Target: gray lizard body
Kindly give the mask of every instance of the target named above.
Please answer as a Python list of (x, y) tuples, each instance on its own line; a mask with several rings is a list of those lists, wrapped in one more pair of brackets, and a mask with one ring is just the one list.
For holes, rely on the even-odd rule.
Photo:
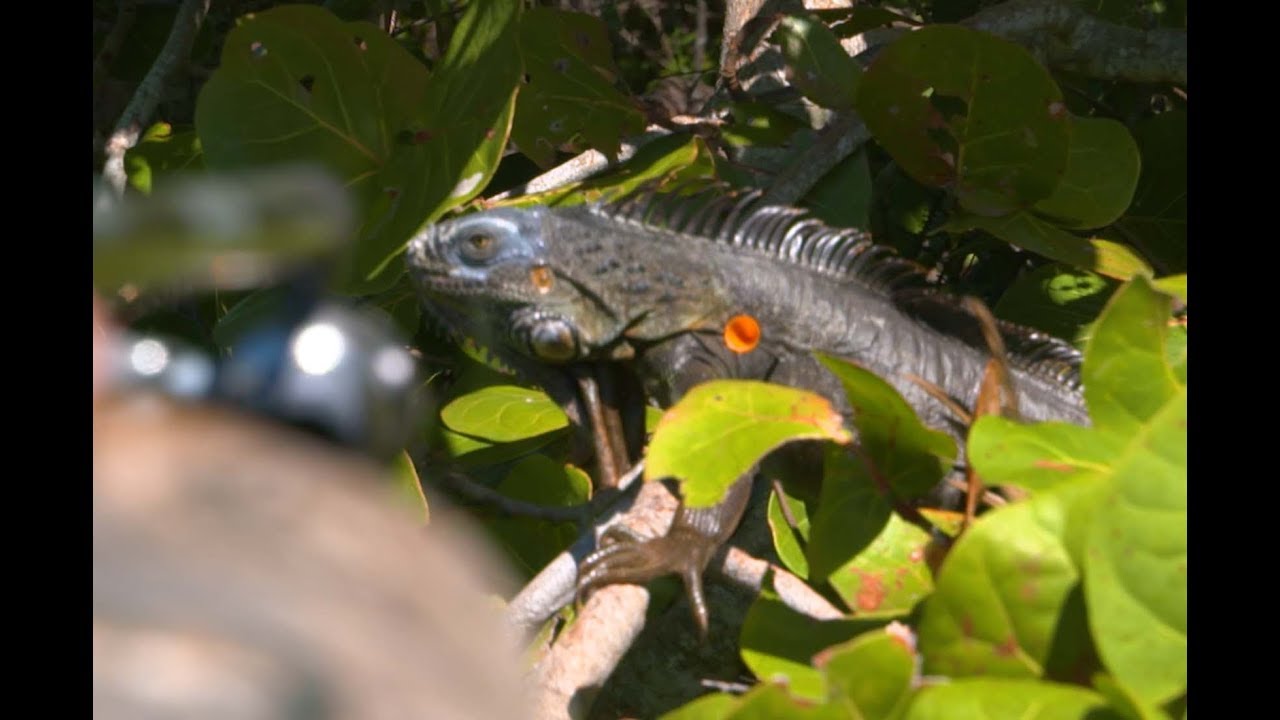
[[(930, 287), (920, 269), (872, 242), (864, 231), (829, 228), (794, 208), (758, 206), (753, 196), (640, 197), (609, 205), (493, 209), (426, 228), (409, 246), (408, 261), (430, 313), (493, 351), (500, 359), (538, 381), (582, 423), (588, 413), (573, 407), (571, 386), (556, 369), (591, 363), (622, 363), (634, 371), (650, 396), (666, 407), (700, 382), (720, 378), (753, 378), (807, 389), (825, 395), (846, 417), (851, 411), (838, 381), (811, 355), (815, 350), (857, 362), (893, 384), (926, 423), (962, 439), (964, 429), (955, 412), (935, 396), (939, 390), (961, 407), (974, 408), (990, 357), (980, 323), (951, 298)], [(750, 485), (748, 476), (738, 482), (719, 506), (697, 510), (681, 507), (667, 536), (646, 541), (620, 541), (602, 548), (584, 563), (579, 583), (584, 590), (611, 582), (641, 582), (672, 571), (683, 576), (701, 628), (707, 624), (699, 577), (714, 551), (733, 532), (746, 505)], [(1012, 383), (1024, 418), (1088, 423), (1078, 378), (1079, 355), (1065, 343), (1024, 329), (1001, 325)], [(745, 315), (759, 326), (749, 345), (731, 342), (726, 328)]]

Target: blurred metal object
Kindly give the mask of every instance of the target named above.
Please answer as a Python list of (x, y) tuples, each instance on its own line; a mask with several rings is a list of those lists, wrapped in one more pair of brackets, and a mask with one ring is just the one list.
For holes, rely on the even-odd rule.
[(325, 172), (306, 168), (284, 168), (268, 171), (223, 175), (205, 174), (173, 179), (149, 197), (126, 196), (121, 202), (94, 208), (94, 283), (101, 290), (110, 294), (125, 285), (148, 289), (182, 287), (241, 289), (262, 285), (283, 271), (310, 263), (333, 263), (351, 240), (355, 213), (345, 188)]
[(516, 643), (505, 632), (495, 594), (513, 589), (475, 536), (436, 508), (426, 529), (385, 495), (389, 492), (375, 465), (295, 432), (217, 408), (180, 402), (156, 393), (113, 391), (94, 400), (93, 555), (94, 717), (114, 719), (385, 718), (525, 718)]
[(332, 299), (314, 301), (297, 298), (250, 329), (232, 345), (228, 357), (216, 358), (178, 339), (123, 332), (112, 355), (113, 381), (127, 387), (148, 388), (180, 399), (223, 403), (311, 431), (380, 460), (390, 460), (405, 447), (426, 414), (419, 388), (416, 361), (393, 325), (385, 316)]

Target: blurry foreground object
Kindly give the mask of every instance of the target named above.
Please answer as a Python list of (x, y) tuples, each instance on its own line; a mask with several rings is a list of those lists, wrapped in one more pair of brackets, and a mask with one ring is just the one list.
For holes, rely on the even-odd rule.
[(425, 415), (417, 380), (416, 362), (387, 318), (335, 299), (301, 297), (303, 290), (291, 290), (290, 308), (282, 308), (263, 318), (232, 345), (228, 356), (216, 358), (175, 338), (133, 333), (122, 334), (106, 363), (115, 383), (153, 390), (181, 400), (215, 402), (299, 427), (385, 462), (402, 451)]
[(179, 403), (155, 393), (109, 393), (94, 402), (94, 711), (97, 718), (522, 718), (515, 645), (505, 635), (494, 593), (511, 589), (495, 582), (499, 567), (467, 532), (436, 513), (426, 530), (386, 496), (389, 491), (375, 466), (304, 435), (221, 410)]
[(262, 286), (282, 273), (306, 265), (323, 264), (330, 267), (341, 261), (350, 245), (354, 215), (349, 197), (341, 184), (322, 172), (305, 168), (283, 168), (271, 171), (225, 175), (201, 174), (176, 179), (150, 196), (127, 196), (120, 202), (93, 209), (94, 283), (100, 291), (111, 294), (128, 285), (132, 292), (196, 288), (243, 289)]

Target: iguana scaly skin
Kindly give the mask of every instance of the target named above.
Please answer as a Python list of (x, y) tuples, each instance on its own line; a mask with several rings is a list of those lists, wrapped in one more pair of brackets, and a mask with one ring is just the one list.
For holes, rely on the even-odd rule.
[[(619, 203), (563, 208), (495, 208), (429, 227), (411, 241), (407, 258), (430, 314), (491, 349), (503, 361), (545, 383), (563, 405), (571, 398), (555, 370), (600, 361), (628, 365), (643, 381), (646, 391), (665, 408), (698, 383), (717, 378), (752, 378), (803, 388), (825, 395), (847, 418), (851, 411), (838, 380), (813, 358), (813, 350), (844, 358), (868, 368), (892, 384), (927, 423), (961, 438), (964, 430), (954, 411), (925, 388), (930, 384), (964, 408), (974, 408), (989, 356), (978, 322), (953, 298), (931, 288), (918, 267), (875, 245), (863, 231), (829, 228), (794, 208), (759, 206), (754, 196), (647, 196)], [(707, 624), (700, 577), (713, 552), (736, 528), (749, 496), (749, 478), (742, 478), (720, 505), (703, 509), (680, 508), (667, 535), (646, 541), (625, 539), (603, 547), (584, 562), (578, 582), (582, 590), (613, 582), (643, 582), (670, 571), (682, 575), (701, 629)], [(1021, 328), (1001, 325), (1011, 375), (1023, 418), (1088, 423), (1078, 382), (1079, 354), (1067, 344)], [(759, 341), (749, 349), (728, 347), (726, 324), (744, 314), (759, 323)]]

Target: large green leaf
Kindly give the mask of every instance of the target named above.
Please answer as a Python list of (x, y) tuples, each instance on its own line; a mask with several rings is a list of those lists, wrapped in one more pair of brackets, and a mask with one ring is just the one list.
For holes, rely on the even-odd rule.
[(860, 616), (902, 616), (933, 590), (933, 582), (929, 568), (925, 561), (929, 534), (922, 529), (904, 520), (897, 514), (892, 514), (877, 537), (858, 555), (832, 572), (827, 580), (848, 607)]
[[(888, 503), (877, 489), (869, 474), (865, 463), (849, 454), (845, 449), (831, 447), (826, 451), (820, 500), (812, 524), (807, 551), (810, 576), (816, 583), (825, 580), (837, 569), (858, 556), (883, 530), (892, 512)], [(856, 601), (849, 606), (858, 607)]]
[(731, 484), (749, 471), (770, 451), (790, 441), (805, 439), (829, 439), (843, 444), (852, 440), (840, 416), (821, 395), (789, 387), (747, 380), (719, 380), (698, 385), (666, 412), (655, 431), (647, 452), (645, 480), (679, 478), (685, 503), (691, 507), (707, 507), (720, 501)]
[(838, 358), (818, 354), (818, 358), (841, 382), (848, 400), (854, 411), (852, 421), (858, 431), (858, 455), (867, 462), (873, 479), (882, 490), (891, 490), (902, 499), (916, 498), (932, 489), (943, 476), (956, 456), (955, 442), (945, 433), (925, 427), (912, 408), (891, 385), (870, 371)]
[(568, 419), (560, 408), (543, 393), (518, 386), (496, 385), (486, 387), (453, 400), (441, 410), (441, 418), (447, 427), (456, 432), (490, 441), (509, 442), (536, 437), (568, 426)]
[(794, 697), (818, 702), (826, 700), (828, 689), (825, 675), (813, 666), (813, 659), (820, 651), (880, 626), (881, 622), (870, 620), (843, 620), (815, 621), (788, 608), (770, 591), (764, 591), (753, 603), (744, 621), (740, 641), (742, 660), (761, 681), (785, 683)]
[(1187, 684), (1187, 504), (1186, 437), (1187, 409), (1185, 389), (1181, 389), (1138, 431), (1126, 453), (1117, 459), (1111, 488), (1094, 509), (1094, 524), (1088, 538), (1089, 555), (1085, 567), (1085, 590), (1094, 637), (1102, 659), (1114, 676), (1140, 699), (1156, 705), (1182, 694)]
[(918, 693), (906, 712), (905, 720), (1120, 720), (1120, 716), (1109, 709), (1103, 697), (1082, 687), (1027, 680), (974, 678), (957, 680), (947, 684), (926, 688)]
[(998, 509), (986, 515), (960, 539), (944, 561), (937, 582), (937, 591), (926, 601), (919, 629), (919, 644), (926, 673), (952, 676), (997, 675), (1013, 677), (1038, 677), (1043, 674), (1066, 599), (1079, 577), (1061, 540), (1066, 512), (1058, 498), (1048, 496)]
[(1186, 692), (1187, 508), (1185, 354), (1173, 357), (1179, 364), (1171, 367), (1167, 344), (1170, 298), (1156, 292), (1147, 280), (1139, 278), (1119, 289), (1101, 316), (1086, 351), (1084, 377), (1094, 427), (1069, 429), (1055, 423), (1021, 427), (995, 418), (981, 418), (969, 435), (969, 456), (976, 470), (989, 482), (1020, 485), (1045, 492), (1033, 502), (1058, 502), (1067, 514), (1058, 535), (1076, 568), (1082, 568), (1089, 624), (1099, 655), (1115, 679), (1143, 705), (1157, 705)]
[[(505, 496), (543, 506), (576, 506), (590, 500), (591, 482), (589, 476), (578, 468), (554, 461), (544, 455), (534, 454), (523, 459), (512, 468), (496, 489)], [(553, 523), (526, 517), (492, 519), (489, 524), (506, 548), (517, 560), (521, 568), (530, 576), (539, 571), (575, 540), (577, 530), (573, 523)]]
[(958, 26), (934, 25), (908, 34), (881, 51), (864, 75), (857, 97), (858, 110), (876, 139), (914, 179), (932, 186), (954, 186), (962, 207), (981, 215), (1002, 215), (1050, 196), (1066, 170), (1071, 126), (1061, 92), (1048, 73), (1024, 48), (993, 36)]
[(913, 649), (906, 640), (894, 634), (885, 632), (863, 634), (846, 643), (824, 650), (815, 660), (815, 664), (826, 672), (832, 704), (845, 709), (849, 717), (864, 720), (887, 720), (900, 714), (911, 696), (915, 669), (915, 657)]
[(1128, 435), (1136, 432), (1169, 402), (1180, 385), (1166, 359), (1165, 342), (1171, 305), (1171, 298), (1154, 291), (1146, 280), (1138, 280), (1118, 290), (1099, 320), (1086, 351), (1082, 376), (1085, 386), (1085, 396), (1091, 417), (1097, 427)]
[(614, 69), (606, 25), (600, 19), (587, 14), (544, 8), (533, 8), (520, 21), (519, 46), (526, 68), (526, 81), (516, 108), (516, 119), (512, 137), (522, 152), (542, 167), (554, 165), (557, 147), (578, 140), (616, 159), (622, 136), (640, 133), (644, 126), (644, 117), (638, 106), (613, 86)]
[(245, 16), (225, 40), (221, 65), (203, 88), (196, 107), (196, 125), (210, 168), (225, 168), (304, 163), (317, 164), (337, 175), (356, 199), (361, 223), (348, 290), (379, 290), (394, 280), (394, 272), (371, 281), (420, 225), (475, 194), (491, 174), (505, 141), (519, 66), (512, 40), (518, 2), (472, 3), (458, 27), (448, 52), (429, 78), (426, 68), (376, 27), (362, 22), (346, 23), (317, 6), (289, 5)]
[(837, 110), (849, 110), (853, 108), (861, 75), (861, 68), (840, 44), (839, 40), (825, 24), (816, 18), (800, 16), (790, 16), (782, 19), (772, 38), (780, 47), (788, 69), (788, 80), (809, 99), (821, 106)]
[(1073, 117), (1070, 147), (1066, 174), (1051, 195), (1035, 204), (1034, 210), (1053, 219), (1060, 226), (1076, 228), (1095, 228), (1110, 224), (1120, 217), (1131, 203), (1140, 173), (1140, 158), (1137, 144), (1124, 125), (1112, 119)]

